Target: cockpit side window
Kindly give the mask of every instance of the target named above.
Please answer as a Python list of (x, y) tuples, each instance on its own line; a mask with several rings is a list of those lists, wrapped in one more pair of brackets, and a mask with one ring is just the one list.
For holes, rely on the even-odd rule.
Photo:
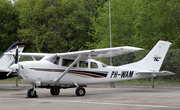
[(79, 67), (86, 68), (88, 68), (88, 62), (84, 61), (80, 61), (79, 63)]
[(93, 62), (91, 62), (91, 68), (98, 68), (98, 67), (97, 63)]
[[(75, 60), (67, 59), (63, 59), (62, 66), (70, 66), (74, 61)], [(76, 64), (72, 67), (77, 67), (77, 64)]]

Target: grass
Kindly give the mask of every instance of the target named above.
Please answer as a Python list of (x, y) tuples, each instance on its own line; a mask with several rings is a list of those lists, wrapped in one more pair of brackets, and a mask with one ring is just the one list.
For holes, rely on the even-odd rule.
[[(122, 84), (151, 84), (151, 78), (146, 78), (148, 79), (141, 79), (135, 80), (121, 81), (115, 83)], [(166, 79), (162, 79), (154, 78), (154, 84), (180, 84), (180, 80), (176, 80)]]
[[(145, 78), (147, 79), (142, 79), (134, 80), (122, 81), (116, 82), (114, 83), (121, 84), (151, 84), (151, 78)], [(178, 80), (170, 79), (164, 79), (159, 77), (155, 77), (154, 80), (154, 84), (180, 84), (180, 80), (176, 79)], [(7, 79), (4, 80), (0, 80), (0, 83), (16, 83), (16, 77)], [(22, 82), (20, 78), (18, 76), (18, 83), (27, 83), (24, 81)]]
[[(3, 80), (0, 80), (0, 83), (16, 83), (16, 77), (12, 78), (6, 79)], [(23, 81), (23, 82), (22, 81), (18, 76), (18, 83), (20, 83), (27, 83)]]

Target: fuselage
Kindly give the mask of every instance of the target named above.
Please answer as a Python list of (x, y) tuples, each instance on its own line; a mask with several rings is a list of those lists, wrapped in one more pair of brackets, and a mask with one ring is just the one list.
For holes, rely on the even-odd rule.
[(114, 82), (119, 81), (137, 79), (151, 77), (148, 75), (143, 75), (135, 74), (139, 71), (138, 70), (129, 68), (116, 67), (112, 66), (108, 66), (98, 61), (91, 59), (80, 61), (79, 61), (64, 75), (62, 79), (60, 79), (58, 83), (53, 81), (62, 74), (69, 65), (68, 63), (69, 63), (73, 62), (69, 59), (59, 59), (59, 61), (49, 62), (51, 61), (35, 61), (19, 62), (19, 72), (18, 72), (21, 78), (25, 81), (33, 84), (34, 83), (39, 83), (39, 85), (48, 84), (67, 85), (72, 85), (75, 83), (79, 85), (84, 85), (96, 83), (110, 82)]

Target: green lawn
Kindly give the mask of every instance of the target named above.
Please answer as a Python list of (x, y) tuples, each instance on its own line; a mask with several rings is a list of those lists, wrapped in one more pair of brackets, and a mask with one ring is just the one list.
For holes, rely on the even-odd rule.
[[(12, 78), (6, 79), (3, 80), (0, 80), (1, 83), (16, 83), (16, 77)], [(21, 82), (23, 81), (18, 77), (18, 83), (27, 83), (25, 81)]]
[[(147, 78), (145, 79), (132, 80), (126, 81), (122, 81), (116, 82), (114, 83), (123, 84), (151, 84), (151, 78)], [(154, 84), (180, 84), (180, 80), (176, 79), (177, 80), (173, 79), (165, 79), (158, 77), (160, 78), (156, 77), (154, 79)], [(14, 78), (16, 77), (7, 79), (3, 80), (0, 80), (0, 82), (5, 83), (16, 83), (16, 78)], [(20, 78), (18, 76), (18, 82), (21, 83), (27, 83), (24, 81), (22, 82)]]
[[(146, 78), (148, 79), (141, 79), (135, 80), (123, 81), (117, 82), (115, 83), (122, 84), (151, 84), (151, 78)], [(164, 79), (160, 79), (154, 78), (154, 84), (180, 84), (180, 80), (176, 80), (166, 79), (162, 80)]]

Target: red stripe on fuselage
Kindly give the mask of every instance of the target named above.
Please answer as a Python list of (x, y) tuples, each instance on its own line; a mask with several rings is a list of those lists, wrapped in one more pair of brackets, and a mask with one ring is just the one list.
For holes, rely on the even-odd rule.
[(102, 76), (91, 74), (84, 73), (74, 72), (69, 72), (72, 73), (79, 74), (89, 76), (96, 78), (104, 78)]
[[(69, 71), (68, 73), (79, 74), (87, 76), (90, 76), (96, 78), (104, 78), (102, 76), (91, 74), (79, 72), (73, 72)], [(65, 71), (58, 70), (54, 70), (48, 69), (50, 70), (40, 69), (34, 69), (37, 71), (41, 71), (54, 72), (63, 72)]]

